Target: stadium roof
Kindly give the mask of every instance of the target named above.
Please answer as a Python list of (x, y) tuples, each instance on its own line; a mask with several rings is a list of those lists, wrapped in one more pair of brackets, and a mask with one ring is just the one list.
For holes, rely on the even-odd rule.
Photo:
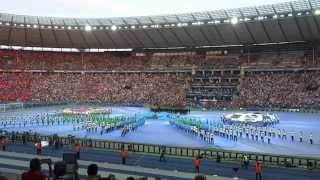
[(45, 17), (28, 16), (7, 14), (0, 14), (0, 44), (8, 46), (41, 47), (64, 48), (91, 49), (111, 49), (144, 48), (195, 47), (238, 45), (292, 42), (311, 41), (320, 40), (320, 0), (301, 0), (292, 2), (224, 10), (155, 16), (126, 17), (104, 18), (67, 18)]

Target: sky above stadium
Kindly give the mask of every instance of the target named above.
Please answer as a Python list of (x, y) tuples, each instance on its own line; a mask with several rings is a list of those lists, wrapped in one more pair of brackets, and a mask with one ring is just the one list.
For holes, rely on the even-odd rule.
[(210, 0), (1, 0), (0, 12), (5, 13), (40, 16), (70, 17), (85, 17), (89, 18), (98, 17), (123, 17), (132, 16), (155, 15), (170, 14), (192, 12), (222, 9), (243, 7), (277, 3), (282, 2), (286, 2), (289, 0)]

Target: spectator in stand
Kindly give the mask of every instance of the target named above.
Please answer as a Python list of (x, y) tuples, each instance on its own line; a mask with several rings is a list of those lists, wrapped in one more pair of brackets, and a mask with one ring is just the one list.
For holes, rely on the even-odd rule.
[(4, 176), (0, 176), (0, 180), (10, 180), (10, 179)]
[[(65, 162), (63, 161), (59, 161), (54, 164), (54, 168), (53, 172), (54, 176), (53, 180), (78, 180), (78, 178), (77, 174), (73, 174), (72, 176), (67, 176), (67, 166)], [(76, 179), (73, 178), (75, 177)]]
[(116, 180), (115, 175), (111, 174), (108, 174), (110, 175), (106, 178), (109, 180)]
[(30, 162), (30, 169), (29, 171), (22, 174), (21, 179), (24, 180), (45, 180), (46, 178), (46, 177), (41, 171), (41, 162), (40, 160), (36, 158), (37, 159), (32, 159)]
[(206, 180), (206, 176), (202, 175), (198, 175), (193, 179), (196, 180)]
[(87, 180), (97, 180), (101, 177), (99, 176), (98, 175), (98, 166), (95, 164), (90, 164), (87, 169), (87, 176), (88, 174)]

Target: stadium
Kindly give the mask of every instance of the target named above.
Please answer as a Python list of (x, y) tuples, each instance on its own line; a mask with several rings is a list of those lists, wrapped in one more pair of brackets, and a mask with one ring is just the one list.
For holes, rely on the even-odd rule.
[(320, 0), (298, 0), (294, 1), (204, 11), (135, 16), (85, 17), (38, 15), (0, 12), (0, 180), (85, 179), (95, 180), (102, 179), (237, 179), (320, 179)]

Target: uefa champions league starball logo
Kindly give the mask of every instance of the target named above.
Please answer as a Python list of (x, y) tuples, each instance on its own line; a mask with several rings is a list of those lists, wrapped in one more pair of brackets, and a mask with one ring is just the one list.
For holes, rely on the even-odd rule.
[(263, 126), (267, 126), (279, 123), (279, 119), (277, 115), (276, 114), (266, 113), (261, 113), (243, 112), (239, 112), (237, 113), (233, 113), (223, 114), (221, 118), (222, 118), (222, 121), (226, 124), (241, 124), (250, 125)]

